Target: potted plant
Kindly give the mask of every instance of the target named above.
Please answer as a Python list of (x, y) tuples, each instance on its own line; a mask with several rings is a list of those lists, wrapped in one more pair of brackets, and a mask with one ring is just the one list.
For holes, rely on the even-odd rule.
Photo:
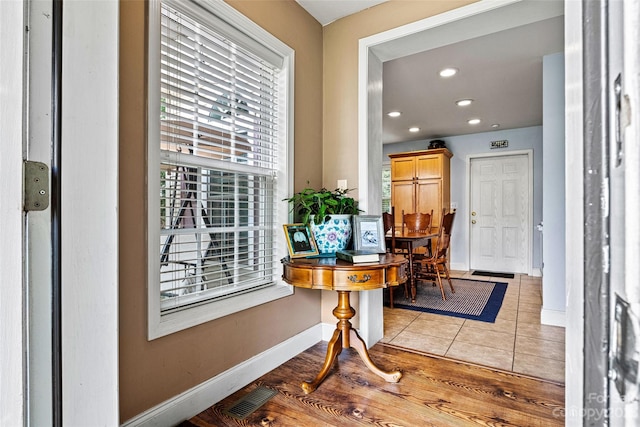
[(347, 247), (352, 235), (351, 217), (361, 212), (356, 200), (346, 195), (350, 190), (344, 189), (329, 190), (325, 188), (318, 190), (310, 188), (306, 188), (286, 199), (291, 205), (291, 210), (299, 221), (310, 226), (320, 252), (326, 254), (330, 254)]

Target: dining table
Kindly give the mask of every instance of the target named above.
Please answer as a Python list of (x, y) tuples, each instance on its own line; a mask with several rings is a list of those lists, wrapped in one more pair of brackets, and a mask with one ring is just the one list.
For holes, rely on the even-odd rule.
[[(408, 260), (409, 273), (408, 282), (410, 286), (411, 298), (411, 302), (415, 302), (417, 289), (414, 271), (414, 260), (415, 250), (421, 247), (425, 247), (429, 257), (432, 256), (432, 239), (437, 237), (437, 232), (421, 232), (409, 231), (408, 229), (396, 228), (394, 237), (396, 249), (402, 249), (406, 250), (406, 256)], [(392, 241), (391, 231), (384, 236), (387, 247), (391, 247), (391, 239)]]

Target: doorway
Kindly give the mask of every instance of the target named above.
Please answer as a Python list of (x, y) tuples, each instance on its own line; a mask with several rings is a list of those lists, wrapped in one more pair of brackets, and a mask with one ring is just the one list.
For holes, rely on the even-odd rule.
[[(361, 208), (369, 212), (374, 212), (380, 209), (380, 180), (371, 178), (380, 176), (374, 171), (382, 169), (381, 147), (382, 143), (382, 75), (384, 62), (468, 38), (478, 37), (492, 32), (562, 15), (564, 10), (562, 2), (531, 2), (514, 0), (506, 2), (498, 6), (489, 2), (478, 2), (431, 17), (418, 22), (361, 39), (359, 49), (359, 106), (358, 177)], [(371, 345), (383, 337), (382, 310), (382, 292), (367, 292), (360, 295), (360, 331), (365, 341)], [(469, 26), (467, 19), (472, 19), (475, 25)], [(535, 13), (531, 13), (530, 7), (538, 8)], [(468, 258), (463, 261), (468, 269)]]
[[(479, 2), (432, 17), (419, 22), (420, 26), (412, 23), (411, 28), (401, 27), (360, 40), (359, 57), (359, 142), (358, 146), (359, 158), (359, 187), (360, 199), (371, 205), (371, 209), (379, 209), (375, 202), (379, 199), (380, 185), (376, 186), (371, 177), (378, 174), (369, 173), (382, 168), (382, 156), (378, 155), (382, 143), (382, 94), (381, 89), (383, 63), (407, 55), (453, 42), (445, 37), (438, 31), (432, 31), (436, 27), (449, 29), (464, 26), (467, 18), (473, 17), (477, 25), (473, 26), (474, 34), (464, 33), (465, 37), (472, 38), (496, 31), (495, 25), (502, 26), (508, 21), (510, 26), (525, 25), (519, 20), (525, 20), (529, 23), (538, 19), (544, 19), (563, 14), (562, 2), (559, 9), (542, 11), (534, 18), (521, 10), (507, 19), (499, 14), (509, 11), (513, 12), (520, 7), (544, 6), (539, 2), (526, 2), (514, 1), (495, 7), (487, 2)], [(360, 332), (365, 341), (371, 345), (383, 337), (382, 291), (361, 293), (360, 298)], [(468, 258), (463, 261), (468, 269)], [(543, 3), (550, 6), (556, 2)], [(370, 211), (369, 206), (362, 207)], [(415, 43), (419, 39), (423, 43)], [(469, 215), (467, 210), (465, 217)]]

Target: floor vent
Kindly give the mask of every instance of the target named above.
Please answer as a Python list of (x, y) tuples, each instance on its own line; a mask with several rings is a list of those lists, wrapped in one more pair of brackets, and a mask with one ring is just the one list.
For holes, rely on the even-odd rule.
[(240, 420), (245, 418), (256, 410), (270, 399), (278, 392), (262, 386), (259, 386), (236, 402), (230, 407), (223, 411), (227, 415)]

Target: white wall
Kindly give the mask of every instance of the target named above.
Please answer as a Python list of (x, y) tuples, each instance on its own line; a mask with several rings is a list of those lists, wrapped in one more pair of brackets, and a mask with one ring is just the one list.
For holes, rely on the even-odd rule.
[(565, 109), (564, 94), (564, 53), (546, 55), (543, 59), (543, 176), (543, 218), (544, 222), (543, 241), (543, 292), (542, 323), (564, 325), (565, 297), (565, 140), (564, 113)]
[[(451, 161), (451, 203), (457, 203), (457, 215), (453, 230), (451, 248), (450, 260), (452, 268), (469, 268), (469, 224), (467, 220), (469, 213), (468, 206), (467, 183), (469, 179), (466, 174), (467, 157), (472, 154), (487, 153), (493, 153), (500, 155), (513, 151), (529, 149), (533, 150), (533, 215), (532, 226), (534, 230), (532, 234), (532, 268), (541, 268), (541, 258), (540, 233), (534, 228), (542, 219), (542, 162), (543, 158), (542, 147), (543, 130), (540, 126), (440, 138), (445, 141), (447, 147), (453, 154)], [(383, 161), (388, 161), (388, 155), (392, 153), (427, 149), (431, 139), (398, 143), (385, 144), (383, 148)], [(490, 141), (501, 140), (509, 140), (508, 148), (490, 150)]]

